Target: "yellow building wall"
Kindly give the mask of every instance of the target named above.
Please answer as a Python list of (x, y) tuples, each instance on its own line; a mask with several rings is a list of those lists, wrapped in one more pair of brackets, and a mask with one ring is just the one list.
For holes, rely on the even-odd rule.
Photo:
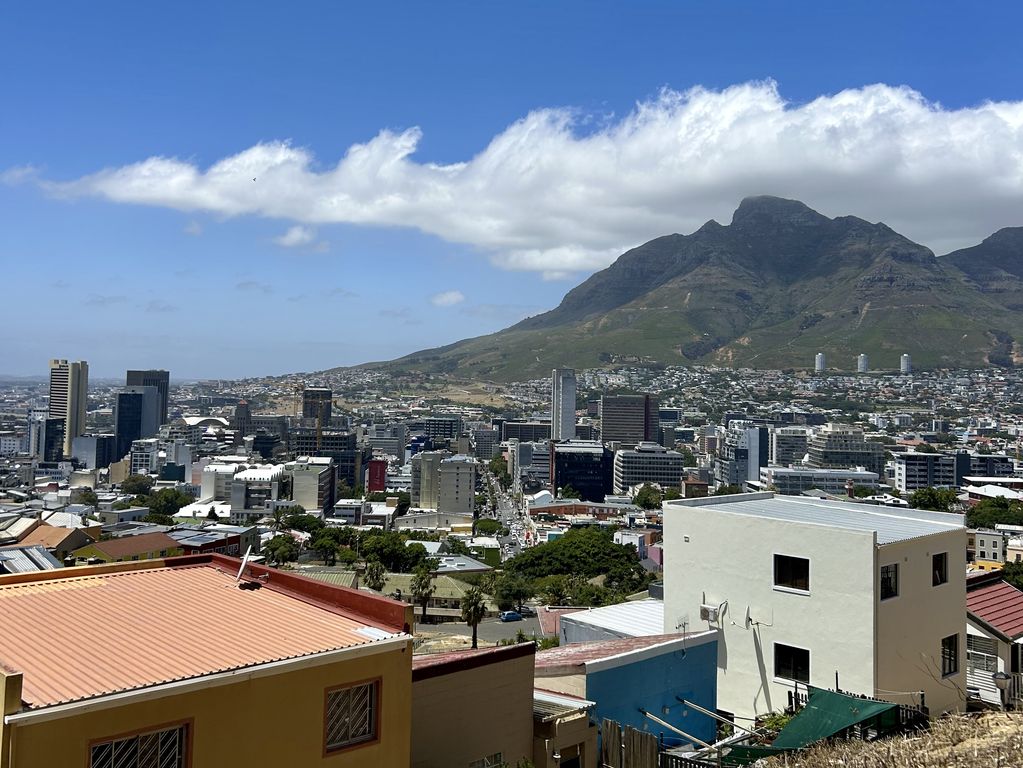
[[(403, 768), (409, 765), (411, 734), (411, 647), (248, 680), (33, 724), (17, 724), (11, 742), (11, 762), (0, 754), (0, 768), (52, 768), (56, 766), (88, 767), (89, 742), (183, 721), (190, 721), (191, 761), (188, 768), (259, 766), (334, 766), (376, 768)], [(379, 741), (323, 756), (325, 689), (381, 678)]]

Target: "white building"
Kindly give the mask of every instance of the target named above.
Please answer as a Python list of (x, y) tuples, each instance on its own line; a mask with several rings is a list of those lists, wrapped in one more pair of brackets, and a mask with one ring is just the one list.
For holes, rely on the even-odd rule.
[(900, 453), (894, 456), (894, 485), (902, 493), (909, 493), (924, 488), (956, 488), (956, 457), (948, 454), (912, 452)]
[(679, 488), (684, 469), (684, 459), (682, 454), (665, 448), (659, 444), (651, 442), (641, 442), (633, 449), (620, 449), (615, 452), (613, 467), (614, 481), (614, 493), (619, 494), (626, 493), (630, 487), (646, 483), (653, 483), (665, 488)]
[(815, 372), (820, 373), (824, 372), (826, 369), (826, 358), (824, 352), (818, 352), (815, 356)]
[(202, 471), (200, 499), (215, 501), (229, 501), (231, 496), (231, 484), (236, 473), (245, 468), (241, 463), (212, 463), (205, 466)]
[(777, 466), (789, 466), (802, 463), (806, 456), (809, 440), (813, 431), (811, 427), (795, 426), (788, 426), (784, 427), (771, 427), (769, 433), (769, 449), (768, 458), (769, 464)]
[(861, 374), (868, 372), (868, 357), (865, 353), (860, 353), (857, 358), (857, 372)]
[(961, 516), (915, 510), (899, 510), (841, 502), (828, 502), (760, 493), (679, 500), (664, 503), (665, 632), (719, 629), (718, 708), (743, 718), (784, 709), (800, 683), (834, 689), (837, 676), (841, 690), (907, 704), (924, 704), (932, 715), (965, 707), (965, 569), (961, 566), (967, 539)]
[(905, 353), (901, 355), (900, 362), (900, 372), (903, 374), (908, 374), (912, 372), (912, 367), (911, 356)]
[(470, 456), (456, 455), (441, 461), (439, 466), (437, 508), (441, 512), (471, 514), (475, 506), (475, 493), (477, 470), (477, 461)]
[(133, 440), (130, 450), (130, 473), (134, 475), (146, 475), (158, 472), (160, 465), (159, 459), (160, 451), (160, 445), (158, 440), (154, 438)]
[(861, 469), (852, 470), (836, 469), (819, 469), (807, 467), (790, 468), (769, 466), (760, 469), (760, 482), (764, 488), (773, 490), (782, 495), (798, 495), (806, 491), (814, 489), (831, 494), (846, 494), (849, 481), (855, 486), (863, 486), (873, 490), (878, 488), (879, 474)]
[(574, 439), (576, 435), (575, 427), (576, 423), (576, 381), (574, 369), (552, 369), (551, 426), (551, 440), (567, 440)]

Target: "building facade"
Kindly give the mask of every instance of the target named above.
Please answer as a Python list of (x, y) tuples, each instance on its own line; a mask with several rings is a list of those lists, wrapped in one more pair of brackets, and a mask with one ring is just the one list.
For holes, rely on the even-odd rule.
[(556, 440), (569, 440), (575, 438), (576, 412), (576, 381), (574, 369), (553, 369), (552, 374), (551, 420), (550, 438)]
[(660, 428), (658, 396), (650, 394), (629, 394), (627, 395), (606, 395), (601, 398), (601, 440), (606, 443), (619, 443), (623, 446), (634, 446), (641, 442), (657, 442)]
[(682, 454), (667, 449), (656, 443), (641, 442), (633, 449), (620, 449), (614, 453), (613, 473), (614, 479), (613, 487), (616, 494), (622, 494), (635, 485), (646, 483), (653, 483), (665, 488), (678, 488), (683, 475), (685, 461)]
[(72, 456), (72, 439), (85, 433), (88, 386), (88, 363), (84, 361), (71, 361), (53, 358), (50, 362), (49, 401), (49, 417), (63, 419), (64, 425), (62, 451), (64, 456)]
[(150, 386), (156, 388), (158, 397), (158, 420), (159, 425), (167, 424), (169, 419), (169, 372), (165, 370), (128, 370), (126, 374), (126, 386), (130, 387), (137, 386)]

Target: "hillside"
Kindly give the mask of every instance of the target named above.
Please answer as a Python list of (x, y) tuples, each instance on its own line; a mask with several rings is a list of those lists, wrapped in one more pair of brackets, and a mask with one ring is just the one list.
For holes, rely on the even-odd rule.
[(500, 332), (417, 353), (381, 365), (398, 369), (458, 373), (463, 376), (500, 381), (541, 376), (558, 366), (591, 367), (609, 363), (640, 361), (668, 364), (710, 364), (768, 368), (809, 367), (817, 350), (826, 352), (829, 366), (853, 370), (857, 353), (868, 353), (873, 368), (897, 368), (900, 354), (910, 352), (917, 367), (953, 367), (1011, 363), (1019, 353), (1016, 339), (1023, 335), (1023, 228), (1001, 230), (977, 246), (941, 258), (884, 225), (849, 216), (827, 218), (798, 201), (769, 197), (743, 199), (728, 226), (711, 221), (689, 235), (665, 235), (631, 250), (569, 292), (557, 307)]

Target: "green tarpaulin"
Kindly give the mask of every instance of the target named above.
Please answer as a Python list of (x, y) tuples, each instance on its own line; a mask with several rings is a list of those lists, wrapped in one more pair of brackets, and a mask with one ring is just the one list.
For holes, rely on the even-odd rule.
[(835, 692), (811, 687), (806, 705), (802, 708), (782, 730), (772, 744), (775, 749), (789, 750), (801, 748), (830, 737), (857, 724), (879, 717), (883, 726), (895, 724), (898, 705), (869, 699), (864, 699)]

